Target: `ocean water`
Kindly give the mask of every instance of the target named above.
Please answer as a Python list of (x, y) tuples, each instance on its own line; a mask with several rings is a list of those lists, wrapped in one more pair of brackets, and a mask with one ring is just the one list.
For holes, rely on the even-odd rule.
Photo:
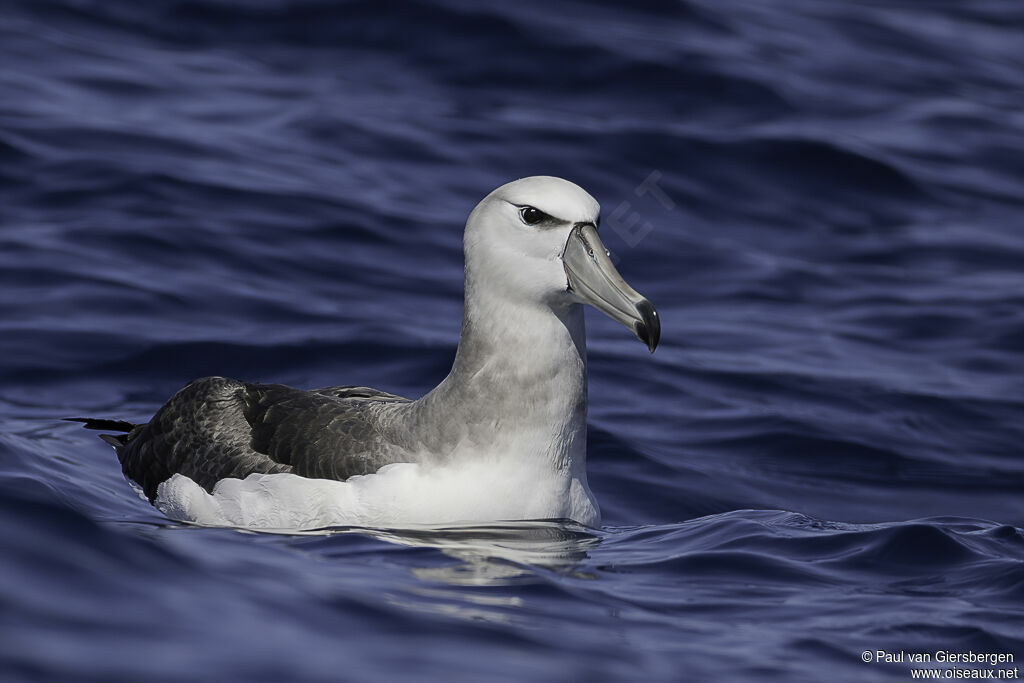
[[(1016, 663), (950, 665), (1002, 671), (1024, 659), (1024, 45), (1024, 4), (1007, 1), (726, 0), (478, 3), (297, 0), (9, 0), (0, 4), (0, 680), (223, 681), (910, 680), (912, 663), (862, 662), (862, 653), (1007, 653)], [(213, 374), (296, 385), (365, 384), (416, 397), (443, 378), (454, 355), (461, 311), (461, 226), (477, 200), (506, 180), (533, 174), (563, 175), (588, 189), (604, 206), (603, 234), (624, 276), (659, 308), (663, 342), (653, 357), (617, 324), (590, 310), (590, 481), (605, 515), (600, 530), (552, 521), (406, 531), (341, 529), (290, 535), (190, 527), (170, 522), (133, 493), (104, 442), (59, 418), (84, 414), (142, 421), (191, 378)]]

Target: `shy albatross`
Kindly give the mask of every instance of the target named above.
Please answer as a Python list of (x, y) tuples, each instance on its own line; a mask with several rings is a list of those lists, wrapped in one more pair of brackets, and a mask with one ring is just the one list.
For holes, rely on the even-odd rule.
[(382, 526), (561, 518), (592, 526), (600, 524), (599, 508), (586, 480), (587, 363), (583, 304), (590, 304), (627, 327), (653, 352), (659, 341), (660, 322), (653, 305), (621, 279), (598, 235), (599, 205), (584, 189), (562, 178), (539, 176), (512, 181), (493, 191), (472, 210), (464, 230), (465, 290), (461, 334), (452, 370), (436, 388), (415, 401), (367, 387), (335, 386), (307, 391), (276, 384), (253, 383), (218, 377), (198, 378), (179, 391), (145, 424), (75, 417), (89, 428), (124, 433), (100, 435), (115, 448), (125, 476), (168, 517), (200, 523), (272, 528), (310, 528), (338, 525)]

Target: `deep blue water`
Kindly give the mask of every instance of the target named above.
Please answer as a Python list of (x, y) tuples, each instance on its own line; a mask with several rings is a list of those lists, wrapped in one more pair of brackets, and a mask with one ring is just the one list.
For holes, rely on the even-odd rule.
[[(909, 665), (862, 663), (862, 650), (1024, 653), (1024, 40), (1024, 5), (1010, 1), (865, 2), (854, 0), (509, 3), (238, 0), (21, 0), (0, 4), (0, 680), (20, 680), (778, 680), (909, 680)], [(60, 417), (82, 414), (144, 420), (183, 383), (209, 373), (298, 385), (365, 384), (416, 397), (443, 378), (453, 357), (461, 310), (461, 229), (467, 213), (493, 186), (532, 173), (561, 175), (583, 185), (603, 203), (605, 239), (626, 278), (657, 305), (663, 320), (662, 345), (653, 356), (612, 321), (590, 311), (590, 477), (606, 519), (602, 530), (547, 523), (390, 535), (381, 531), (287, 536), (170, 524), (132, 492), (107, 445)]]

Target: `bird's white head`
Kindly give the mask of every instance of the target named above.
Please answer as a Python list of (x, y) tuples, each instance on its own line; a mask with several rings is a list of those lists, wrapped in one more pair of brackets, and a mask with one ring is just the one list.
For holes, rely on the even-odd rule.
[(556, 309), (583, 303), (592, 305), (629, 328), (653, 351), (660, 335), (660, 322), (652, 305), (626, 283), (618, 273), (598, 235), (600, 206), (592, 196), (574, 183), (557, 177), (535, 176), (512, 181), (494, 190), (477, 205), (467, 220), (464, 241), (468, 293), (474, 289), (483, 289), (510, 302), (543, 305)]

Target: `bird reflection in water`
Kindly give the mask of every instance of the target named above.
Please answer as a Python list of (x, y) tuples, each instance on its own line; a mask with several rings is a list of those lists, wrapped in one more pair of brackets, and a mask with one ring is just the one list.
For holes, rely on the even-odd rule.
[(388, 601), (404, 609), (448, 615), (453, 617), (502, 623), (514, 621), (515, 611), (523, 605), (522, 596), (505, 591), (473, 590), (482, 588), (521, 587), (545, 583), (547, 573), (570, 579), (594, 579), (595, 575), (579, 570), (580, 565), (603, 540), (599, 532), (570, 521), (544, 520), (489, 523), (485, 525), (458, 525), (396, 529), (351, 528), (324, 530), (329, 533), (359, 533), (376, 539), (406, 546), (437, 549), (456, 562), (409, 567), (410, 572), (419, 582), (388, 595)]

